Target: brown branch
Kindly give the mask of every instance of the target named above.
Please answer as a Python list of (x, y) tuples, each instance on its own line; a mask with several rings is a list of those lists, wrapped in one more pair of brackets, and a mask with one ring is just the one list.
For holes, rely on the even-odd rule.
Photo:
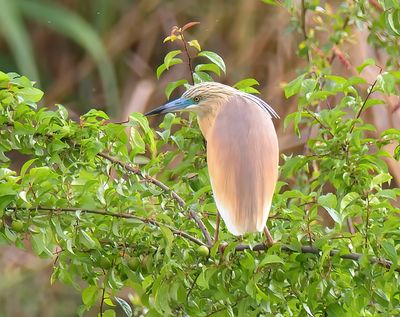
[[(187, 208), (184, 200), (174, 191), (162, 182), (153, 177), (142, 172), (139, 168), (131, 166), (131, 165), (121, 161), (116, 158), (112, 157), (102, 151), (101, 153), (96, 154), (99, 156), (125, 169), (140, 177), (146, 181), (153, 184), (161, 189), (166, 192), (169, 192), (173, 198), (177, 201), (178, 205), (183, 209)], [(211, 237), (207, 229), (202, 221), (198, 216), (195, 211), (190, 208), (188, 210), (190, 216), (196, 223), (202, 232), (207, 242), (208, 246), (212, 245)]]
[[(268, 249), (268, 246), (265, 244), (258, 244), (254, 246), (246, 245), (238, 245), (235, 249), (235, 251), (242, 251), (246, 250), (259, 251), (263, 251)], [(372, 264), (378, 264), (388, 269), (390, 269), (392, 265), (392, 262), (384, 258), (371, 257), (368, 261)], [(350, 253), (344, 254), (338, 256), (343, 259), (355, 261), (359, 261), (363, 255), (358, 253)], [(311, 254), (320, 255), (322, 251), (319, 249), (309, 246), (302, 246), (300, 250), (301, 253), (309, 253)], [(286, 252), (290, 252), (292, 253), (297, 251), (286, 245), (282, 245), (281, 250)], [(333, 250), (329, 252), (331, 257), (338, 255), (340, 252), (339, 250)], [(398, 272), (400, 272), (400, 268), (394, 269)]]
[[(167, 224), (161, 223), (155, 220), (126, 213), (113, 213), (108, 211), (89, 209), (72, 207), (60, 208), (55, 208), (39, 206), (37, 207), (27, 208), (27, 210), (40, 210), (54, 212), (75, 212), (80, 211), (85, 213), (101, 215), (105, 216), (109, 216), (117, 218), (128, 219), (136, 219), (148, 224), (151, 224), (159, 228), (163, 226), (171, 230), (174, 235), (182, 237), (195, 243), (198, 245), (206, 245), (205, 243), (183, 231), (177, 229)], [(9, 209), (14, 210), (21, 209), (25, 209), (23, 208), (11, 207), (6, 207)]]
[(190, 71), (191, 77), (191, 82), (193, 86), (194, 84), (194, 73), (192, 64), (192, 60), (190, 54), (188, 50), (187, 44), (184, 37), (183, 33), (183, 29), (180, 33), (180, 34), (184, 48), (185, 52), (187, 56), (188, 62), (188, 66)]
[(305, 41), (306, 40), (308, 39), (306, 28), (306, 14), (307, 10), (305, 6), (305, 0), (302, 0), (301, 3), (301, 23), (302, 33)]

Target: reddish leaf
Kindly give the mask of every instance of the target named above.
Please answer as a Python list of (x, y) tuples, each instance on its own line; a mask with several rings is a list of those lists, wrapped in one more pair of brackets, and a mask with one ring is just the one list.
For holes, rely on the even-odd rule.
[(181, 32), (182, 32), (198, 24), (200, 24), (200, 22), (190, 22), (186, 24), (181, 28)]

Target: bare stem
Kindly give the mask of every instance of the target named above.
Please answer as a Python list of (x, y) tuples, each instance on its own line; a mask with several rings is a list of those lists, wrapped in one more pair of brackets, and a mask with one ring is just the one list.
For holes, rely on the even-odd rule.
[(188, 65), (191, 76), (191, 82), (193, 86), (194, 84), (194, 72), (192, 64), (192, 59), (189, 52), (187, 45), (187, 44), (184, 37), (183, 32), (180, 32), (180, 33), (182, 40), (184, 48), (188, 61)]

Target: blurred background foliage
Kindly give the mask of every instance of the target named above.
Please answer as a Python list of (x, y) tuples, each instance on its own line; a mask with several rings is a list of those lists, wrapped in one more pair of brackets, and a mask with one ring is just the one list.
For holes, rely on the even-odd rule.
[(284, 76), (290, 77), (297, 61), (293, 57), (297, 40), (288, 36), (290, 32), (285, 27), (289, 17), (284, 10), (255, 1), (161, 1), (157, 0), (143, 1), (116, 0), (76, 1), (17, 0), (13, 1), (1, 0), (0, 24), (2, 30), (0, 64), (5, 71), (17, 70), (40, 83), (39, 87), (47, 93), (45, 104), (62, 103), (79, 114), (93, 107), (104, 108), (116, 116), (124, 116), (127, 112), (142, 111), (147, 107), (156, 105), (164, 101), (163, 86), (172, 79), (167, 76), (158, 83), (154, 72), (166, 53), (175, 44), (159, 45), (174, 25), (182, 25), (190, 21), (201, 21), (201, 26), (191, 30), (192, 34), (200, 43), (223, 56), (227, 65), (232, 65), (224, 81), (230, 84), (251, 74), (265, 86), (265, 92), (276, 105), (279, 98), (271, 97), (273, 92), (280, 94), (279, 85)]
[[(309, 16), (306, 22), (321, 32), (317, 34), (302, 34), (297, 30), (301, 28), (286, 10), (278, 6), (267, 5), (257, 0), (195, 0), (191, 1), (177, 0), (82, 0), (0, 0), (0, 67), (2, 71), (17, 71), (38, 82), (37, 86), (47, 93), (42, 103), (50, 107), (55, 104), (61, 103), (78, 116), (92, 108), (103, 109), (117, 120), (125, 120), (129, 113), (145, 111), (165, 101), (164, 89), (167, 83), (186, 76), (187, 72), (185, 65), (177, 65), (174, 72), (167, 72), (158, 82), (155, 72), (167, 52), (176, 49), (176, 43), (161, 44), (174, 25), (182, 25), (190, 21), (200, 21), (200, 26), (191, 29), (189, 33), (207, 49), (216, 52), (223, 57), (227, 66), (227, 72), (222, 82), (232, 84), (246, 77), (256, 78), (260, 83), (261, 96), (271, 104), (283, 118), (296, 109), (297, 105), (293, 100), (288, 101), (283, 97), (282, 85), (296, 77), (296, 70), (307, 67), (307, 60), (302, 58), (310, 52), (303, 47), (313, 47), (306, 42), (318, 43), (314, 48), (314, 55), (319, 47), (332, 53), (331, 67), (349, 77), (354, 69), (353, 65), (360, 65), (367, 57), (372, 57), (382, 66), (399, 67), (395, 59), (400, 50), (388, 38), (397, 35), (384, 33), (385, 20), (379, 18), (383, 7), (376, 1), (360, 1), (376, 11), (375, 19), (371, 18), (368, 29), (357, 28), (339, 15), (341, 6), (357, 6), (354, 1), (321, 1), (331, 12), (326, 11), (326, 19), (336, 31), (320, 29), (322, 22), (316, 17)], [(63, 285), (48, 286), (52, 263), (37, 259), (28, 253), (2, 246), (0, 250), (0, 317), (17, 316), (73, 316), (82, 298)], [(375, 107), (366, 113), (367, 121), (376, 125), (380, 132), (391, 127), (400, 128), (399, 98), (388, 100), (387, 107)], [(276, 123), (282, 151), (292, 153), (303, 151), (307, 133), (303, 133), (300, 139), (289, 133), (283, 134), (283, 120)], [(342, 32), (349, 27), (352, 32), (344, 51), (323, 43), (341, 43), (341, 36), (335, 24), (344, 26)], [(395, 184), (400, 182), (400, 169), (398, 164), (388, 162)], [(296, 5), (307, 4), (312, 8), (314, 1), (293, 1)], [(363, 75), (374, 81), (378, 71)], [(300, 22), (304, 12), (296, 13)], [(388, 45), (384, 53), (378, 47)], [(181, 91), (177, 90), (171, 97), (176, 97)]]

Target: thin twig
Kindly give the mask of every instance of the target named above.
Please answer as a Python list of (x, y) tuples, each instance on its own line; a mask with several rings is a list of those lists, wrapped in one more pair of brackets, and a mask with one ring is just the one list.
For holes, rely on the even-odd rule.
[(192, 60), (190, 54), (188, 50), (187, 44), (184, 37), (183, 32), (180, 32), (180, 33), (182, 40), (185, 52), (187, 56), (188, 62), (188, 66), (190, 71), (191, 77), (191, 82), (193, 86), (194, 84), (194, 73), (192, 65)]
[(308, 38), (306, 28), (306, 12), (307, 10), (305, 6), (305, 0), (302, 0), (301, 3), (301, 26), (304, 40), (307, 40)]
[(103, 286), (102, 291), (101, 301), (100, 306), (100, 317), (103, 317), (103, 309), (105, 297), (105, 286)]
[[(59, 208), (55, 208), (39, 206), (32, 208), (28, 208), (28, 210), (35, 210), (33, 211), (39, 210), (55, 212), (75, 212), (80, 211), (85, 213), (101, 215), (105, 216), (109, 216), (117, 218), (130, 219), (136, 219), (148, 224), (151, 224), (157, 227), (166, 227), (171, 230), (174, 235), (182, 237), (195, 243), (198, 245), (206, 245), (205, 243), (183, 231), (177, 229), (167, 224), (161, 223), (155, 220), (142, 217), (134, 215), (127, 213), (113, 213), (108, 211), (80, 208), (73, 207)], [(7, 207), (9, 209), (14, 210), (21, 209), (25, 208)]]
[(190, 300), (189, 299), (189, 297), (194, 288), (195, 285), (198, 278), (202, 272), (202, 270), (199, 270), (199, 271), (196, 275), (190, 287), (186, 297), (186, 301)]
[[(363, 110), (372, 93), (374, 92), (374, 88), (377, 83), (378, 79), (379, 78), (376, 78), (369, 91), (362, 105), (358, 111), (355, 117), (350, 130), (349, 133), (351, 134), (353, 131), (355, 127), (356, 120), (360, 117)], [(382, 72), (382, 68), (380, 68), (379, 76)]]
[[(187, 208), (184, 200), (174, 191), (162, 182), (153, 177), (142, 172), (139, 168), (131, 166), (131, 165), (121, 161), (116, 158), (112, 157), (105, 153), (102, 152), (97, 154), (98, 156), (103, 158), (111, 162), (140, 177), (146, 181), (153, 184), (161, 189), (166, 192), (169, 192), (173, 198), (177, 201), (178, 205), (183, 209)], [(190, 216), (196, 223), (202, 232), (207, 242), (208, 246), (212, 245), (211, 237), (207, 229), (202, 221), (198, 216), (195, 211), (190, 208), (188, 210)]]

